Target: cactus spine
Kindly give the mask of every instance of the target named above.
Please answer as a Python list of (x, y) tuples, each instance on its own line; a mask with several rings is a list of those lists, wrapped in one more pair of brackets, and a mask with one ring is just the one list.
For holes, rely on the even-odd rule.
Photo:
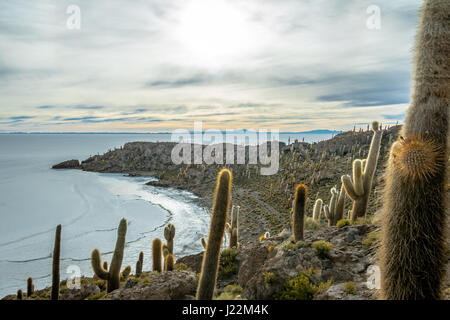
[(352, 221), (356, 221), (357, 218), (365, 216), (372, 185), (373, 178), (375, 173), (378, 161), (382, 135), (382, 131), (380, 130), (378, 122), (374, 121), (372, 124), (372, 129), (374, 133), (367, 158), (363, 160), (357, 159), (353, 161), (353, 175), (352, 179), (349, 175), (342, 176), (341, 180), (347, 194), (353, 201), (352, 214)]
[(32, 295), (34, 292), (34, 286), (33, 281), (31, 277), (30, 276), (27, 280), (27, 297), (33, 296)]
[(447, 260), (446, 241), (445, 234), (448, 202), (445, 189), (446, 177), (446, 161), (448, 157), (450, 82), (450, 25), (449, 21), (450, 11), (450, 0), (425, 0), (421, 10), (415, 51), (412, 98), (399, 139), (392, 145), (386, 173), (386, 183), (384, 191), (380, 269), (382, 299), (404, 300), (441, 299), (442, 283), (445, 276), (445, 264)]
[(342, 219), (344, 215), (345, 199), (345, 193), (344, 188), (342, 185), (339, 194), (334, 186), (331, 190), (332, 195), (329, 206), (325, 205), (324, 208), (324, 212), (325, 216), (328, 220), (328, 226), (335, 226), (338, 221)]
[(308, 190), (305, 184), (298, 184), (296, 188), (293, 202), (293, 206), (292, 221), (293, 225), (294, 241), (297, 242), (303, 240), (304, 226), (305, 206), (307, 195)]
[(207, 248), (204, 254), (196, 297), (197, 300), (211, 300), (213, 297), (217, 278), (219, 263), (220, 251), (229, 209), (231, 201), (232, 175), (231, 171), (225, 168), (219, 172), (216, 185), (212, 209), (210, 228), (208, 236)]
[(109, 271), (103, 268), (101, 253), (98, 249), (94, 249), (91, 254), (91, 264), (93, 269), (96, 276), (103, 280), (107, 280), (107, 291), (108, 293), (119, 288), (121, 275), (120, 269), (122, 264), (124, 252), (125, 245), (125, 241), (127, 230), (127, 223), (126, 219), (122, 218), (119, 224), (116, 243), (113, 255), (111, 260), (110, 267)]
[(136, 277), (140, 277), (142, 273), (143, 264), (144, 254), (142, 251), (139, 253), (139, 257), (138, 260), (136, 264), (136, 271), (135, 273)]
[(320, 198), (316, 200), (313, 209), (313, 220), (319, 222), (320, 222), (321, 217), (321, 213), (323, 205), (323, 201)]
[(58, 225), (56, 229), (55, 235), (54, 248), (52, 258), (52, 281), (51, 300), (58, 300), (59, 298), (60, 273), (60, 259), (61, 237), (61, 225)]
[(152, 260), (153, 264), (152, 269), (154, 271), (161, 272), (162, 270), (162, 244), (161, 239), (157, 238), (153, 240), (152, 247)]
[(164, 236), (167, 242), (167, 247), (169, 251), (169, 253), (173, 254), (173, 241), (175, 234), (175, 228), (173, 224), (169, 224), (165, 227), (164, 232)]

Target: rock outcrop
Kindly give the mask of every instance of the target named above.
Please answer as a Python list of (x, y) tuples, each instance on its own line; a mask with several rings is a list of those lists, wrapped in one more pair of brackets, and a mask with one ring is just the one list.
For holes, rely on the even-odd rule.
[(52, 165), (52, 169), (80, 169), (80, 164), (79, 160), (69, 160), (62, 162), (53, 166)]

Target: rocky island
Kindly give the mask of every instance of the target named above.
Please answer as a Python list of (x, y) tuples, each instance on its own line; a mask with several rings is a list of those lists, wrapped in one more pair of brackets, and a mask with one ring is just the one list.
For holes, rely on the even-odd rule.
[[(133, 142), (101, 155), (93, 156), (83, 161), (71, 160), (55, 165), (55, 169), (65, 168), (107, 173), (122, 173), (127, 175), (158, 178), (146, 183), (154, 186), (175, 188), (187, 190), (197, 195), (198, 204), (210, 209), (213, 201), (217, 172), (223, 167), (229, 168), (233, 175), (232, 200), (233, 210), (239, 210), (238, 246), (223, 251), (221, 255), (216, 293), (216, 297), (227, 299), (377, 299), (379, 284), (377, 248), (379, 244), (379, 211), (381, 207), (380, 190), (384, 182), (384, 169), (389, 149), (397, 137), (400, 126), (380, 128), (381, 134), (379, 160), (374, 172), (373, 189), (369, 197), (366, 215), (362, 217), (352, 217), (351, 213), (353, 201), (344, 194), (343, 215), (339, 220), (331, 219), (331, 214), (317, 208), (319, 204), (324, 207), (331, 207), (335, 191), (341, 188), (341, 176), (346, 173), (351, 174), (353, 160), (368, 157), (374, 132), (367, 129), (355, 130), (339, 134), (329, 140), (313, 143), (295, 141), (288, 145), (279, 143), (279, 171), (276, 175), (264, 176), (259, 174), (260, 165), (247, 164), (211, 165), (173, 164), (170, 155), (176, 143), (164, 142)], [(203, 252), (185, 257), (175, 257), (174, 270), (165, 272), (142, 271), (138, 277), (132, 273), (123, 279), (119, 288), (109, 293), (105, 291), (105, 282), (96, 278), (83, 277), (81, 290), (68, 289), (65, 282), (61, 282), (63, 299), (192, 299), (195, 294), (203, 256)], [(306, 184), (309, 190), (305, 203), (304, 237), (302, 241), (294, 241), (292, 231), (291, 216), (295, 185), (299, 182)], [(48, 297), (49, 289), (34, 292), (30, 299)], [(246, 160), (256, 146), (247, 146), (245, 150)], [(237, 151), (236, 145), (230, 147)]]

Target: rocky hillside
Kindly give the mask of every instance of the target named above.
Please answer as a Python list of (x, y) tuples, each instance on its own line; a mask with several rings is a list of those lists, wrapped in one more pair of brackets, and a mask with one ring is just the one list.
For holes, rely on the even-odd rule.
[[(232, 204), (240, 206), (239, 245), (238, 249), (226, 249), (221, 253), (216, 295), (216, 299), (334, 299), (338, 300), (377, 299), (379, 282), (377, 248), (379, 244), (378, 210), (381, 206), (380, 191), (383, 185), (384, 166), (391, 143), (397, 138), (399, 126), (383, 130), (380, 155), (366, 216), (354, 222), (343, 220), (335, 226), (329, 226), (325, 218), (318, 223), (311, 220), (314, 201), (319, 197), (327, 204), (331, 199), (330, 189), (335, 186), (340, 187), (342, 174), (351, 174), (353, 159), (366, 158), (373, 133), (368, 131), (342, 133), (329, 140), (311, 144), (297, 141), (289, 145), (280, 144), (280, 170), (274, 176), (260, 176), (260, 165), (226, 165), (233, 171)], [(150, 185), (186, 189), (198, 195), (200, 204), (210, 209), (218, 170), (224, 165), (173, 165), (170, 156), (174, 143), (160, 143), (132, 142), (122, 148), (92, 157), (80, 163), (74, 159), (55, 166), (55, 168), (74, 168), (90, 171), (123, 173), (131, 175), (152, 176), (159, 180), (146, 183)], [(61, 281), (61, 299), (194, 299), (202, 260), (203, 252), (185, 257), (177, 257), (174, 270), (160, 273), (145, 271), (137, 278), (133, 273), (121, 281), (120, 288), (106, 294), (105, 282), (96, 278), (82, 277), (82, 289), (69, 289), (65, 281)], [(306, 183), (310, 191), (307, 200), (304, 241), (295, 242), (291, 231), (290, 218), (294, 186), (300, 182)], [(36, 291), (29, 299), (49, 299), (50, 288)], [(450, 298), (450, 272), (447, 267), (447, 279), (444, 284), (446, 300)], [(346, 211), (350, 210), (352, 201), (347, 197), (345, 204)], [(16, 299), (15, 294), (4, 299)], [(246, 156), (252, 150), (247, 147)]]
[[(332, 139), (311, 144), (296, 141), (288, 145), (280, 143), (280, 160), (278, 173), (271, 176), (261, 176), (260, 171), (261, 165), (248, 164), (248, 155), (255, 147), (245, 148), (246, 164), (224, 165), (233, 171), (233, 204), (241, 206), (240, 235), (243, 242), (254, 242), (261, 235), (268, 231), (273, 235), (290, 226), (289, 217), (294, 186), (301, 181), (310, 189), (307, 209), (308, 215), (312, 216), (312, 208), (316, 198), (321, 198), (327, 204), (331, 198), (330, 189), (334, 186), (340, 188), (342, 175), (351, 173), (351, 164), (354, 159), (367, 157), (373, 131), (368, 131), (351, 131), (339, 134)], [(155, 143), (149, 142), (133, 142), (126, 144), (121, 148), (110, 151), (102, 155), (95, 155), (81, 162), (77, 168), (88, 171), (129, 174), (135, 176), (152, 176), (160, 180), (147, 183), (154, 186), (178, 188), (190, 191), (199, 196), (198, 202), (207, 208), (211, 207), (213, 191), (218, 171), (224, 166), (219, 164), (175, 165), (171, 159), (171, 152), (176, 143), (164, 142)], [(395, 139), (400, 126), (384, 129), (381, 145), (380, 157), (374, 183), (374, 189), (369, 200), (368, 217), (370, 218), (380, 207), (379, 194), (383, 179), (382, 174), (390, 145)], [(351, 210), (351, 201), (347, 197), (346, 210)], [(73, 168), (75, 161), (66, 162)], [(63, 163), (55, 166), (55, 168), (65, 167)], [(224, 143), (224, 155), (228, 147)]]

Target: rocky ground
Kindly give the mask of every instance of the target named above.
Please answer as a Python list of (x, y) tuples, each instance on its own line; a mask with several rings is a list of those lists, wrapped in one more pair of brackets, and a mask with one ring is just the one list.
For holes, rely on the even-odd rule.
[[(376, 299), (378, 290), (367, 288), (367, 268), (374, 263), (374, 249), (377, 244), (376, 228), (372, 225), (349, 225), (349, 226), (325, 228), (317, 230), (306, 230), (305, 241), (294, 243), (290, 231), (284, 230), (279, 234), (259, 242), (240, 245), (238, 250), (227, 249), (222, 254), (216, 293), (218, 299), (352, 299)], [(139, 278), (132, 275), (122, 281), (120, 288), (106, 295), (105, 281), (94, 278), (81, 278), (81, 289), (70, 289), (65, 281), (61, 282), (61, 300), (132, 299), (164, 300), (177, 299), (194, 299), (203, 253), (195, 255), (179, 258), (174, 271), (164, 272), (144, 272)], [(49, 299), (51, 288), (35, 291), (33, 295), (24, 299), (41, 300)], [(3, 299), (17, 299), (14, 294)]]
[[(320, 224), (311, 223), (312, 208), (315, 200), (320, 197), (327, 204), (331, 197), (330, 189), (334, 186), (341, 187), (340, 179), (343, 174), (351, 174), (351, 163), (355, 158), (366, 158), (373, 132), (364, 130), (344, 132), (329, 140), (311, 144), (296, 141), (289, 145), (280, 144), (280, 171), (274, 176), (260, 176), (260, 165), (227, 165), (233, 172), (232, 204), (240, 206), (239, 245), (237, 250), (228, 249), (222, 252), (216, 294), (217, 299), (330, 299), (341, 300), (378, 299), (378, 290), (371, 288), (377, 283), (377, 249), (379, 237), (379, 211), (381, 207), (380, 194), (383, 184), (383, 172), (391, 143), (396, 139), (399, 130), (399, 126), (384, 129), (379, 161), (366, 217), (352, 223), (329, 227), (323, 217)], [(124, 147), (91, 157), (84, 161), (72, 160), (56, 165), (55, 169), (65, 168), (156, 177), (159, 181), (150, 181), (149, 185), (185, 189), (199, 196), (198, 203), (210, 209), (217, 173), (223, 165), (174, 165), (171, 159), (171, 153), (174, 143), (128, 142)], [(82, 289), (68, 289), (64, 280), (61, 284), (61, 299), (194, 299), (203, 253), (184, 257), (178, 257), (174, 272), (145, 272), (138, 279), (132, 275), (123, 281), (119, 290), (106, 294), (104, 281), (91, 278), (82, 278)], [(289, 221), (293, 190), (298, 182), (305, 183), (309, 189), (304, 241), (293, 243)], [(49, 299), (50, 288), (35, 292), (29, 299)], [(446, 298), (450, 299), (450, 272), (447, 268), (448, 279), (444, 285)], [(346, 198), (346, 211), (351, 209), (351, 200)], [(259, 239), (267, 231), (272, 235), (265, 239)], [(15, 294), (4, 299), (16, 299)], [(248, 159), (249, 147), (245, 153)]]

